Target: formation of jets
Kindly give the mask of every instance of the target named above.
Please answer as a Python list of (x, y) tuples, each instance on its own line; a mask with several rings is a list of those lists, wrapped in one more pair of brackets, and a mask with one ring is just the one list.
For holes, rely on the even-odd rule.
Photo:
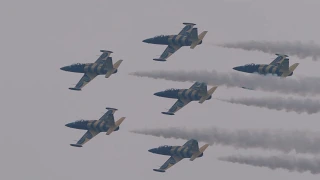
[[(186, 26), (176, 35), (163, 35), (143, 40), (143, 42), (152, 44), (167, 45), (167, 47), (160, 57), (152, 60), (159, 61), (165, 61), (173, 54), (183, 46), (189, 46), (193, 50), (197, 45), (202, 44), (203, 39), (207, 33), (207, 30), (198, 35), (198, 31), (194, 23), (182, 23)], [(117, 73), (119, 67), (123, 60), (118, 60), (114, 65), (110, 56), (110, 54), (114, 52), (107, 50), (100, 50), (102, 53), (98, 59), (93, 63), (79, 63), (66, 66), (60, 68), (61, 70), (71, 72), (84, 74), (76, 86), (68, 89), (79, 91), (98, 75), (104, 75), (107, 79), (113, 74)], [(114, 114), (118, 109), (106, 107), (108, 111), (98, 120), (81, 120), (69, 123), (64, 126), (71, 128), (85, 130), (87, 131), (76, 144), (69, 144), (72, 146), (77, 147), (81, 147), (90, 140), (101, 132), (105, 132), (109, 136), (113, 131), (118, 131), (121, 123), (126, 119), (122, 117), (116, 121), (114, 119)], [(217, 85), (207, 90), (207, 84), (203, 82), (195, 82), (189, 89), (167, 89), (167, 90), (154, 93), (155, 96), (177, 99), (174, 105), (166, 112), (161, 113), (168, 115), (173, 115), (179, 110), (192, 101), (197, 101), (201, 104), (205, 101), (211, 99), (214, 92), (217, 88)], [(159, 169), (152, 169), (157, 172), (164, 172), (178, 162), (185, 158), (189, 158), (192, 161), (197, 158), (202, 157), (205, 150), (210, 144), (206, 144), (199, 149), (198, 141), (194, 139), (191, 139), (182, 146), (162, 146), (148, 150), (149, 152), (157, 154), (171, 156)], [(276, 54), (278, 57), (269, 64), (250, 64), (242, 66), (238, 66), (233, 68), (235, 70), (248, 73), (257, 73), (262, 75), (273, 74), (282, 77), (292, 76), (293, 72), (299, 64), (296, 63), (289, 67), (289, 60), (287, 55)], [(246, 89), (251, 89), (249, 88), (242, 87)]]

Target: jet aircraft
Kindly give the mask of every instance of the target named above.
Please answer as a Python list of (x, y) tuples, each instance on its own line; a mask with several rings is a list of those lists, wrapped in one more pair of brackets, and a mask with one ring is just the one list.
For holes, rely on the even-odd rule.
[(268, 74), (272, 74), (282, 77), (292, 76), (293, 72), (299, 64), (300, 63), (296, 63), (292, 65), (289, 68), (289, 60), (287, 55), (279, 54), (274, 54), (278, 56), (278, 57), (273, 60), (270, 64), (246, 64), (248, 65), (234, 67), (233, 69), (241, 72), (252, 73), (256, 73), (264, 75)]
[(109, 78), (112, 74), (117, 73), (119, 67), (123, 60), (119, 60), (114, 65), (112, 62), (112, 57), (109, 57), (111, 53), (114, 53), (112, 51), (104, 50), (100, 50), (101, 53), (102, 51), (102, 55), (93, 63), (80, 63), (74, 64), (60, 68), (61, 70), (78, 73), (84, 73), (83, 77), (80, 80), (76, 85), (75, 87), (71, 88), (68, 89), (73, 90), (81, 91), (81, 89), (98, 75), (105, 75), (105, 78)]
[(198, 142), (197, 140), (191, 139), (186, 142), (183, 146), (166, 146), (168, 145), (158, 147), (158, 148), (149, 149), (148, 151), (155, 154), (166, 155), (171, 157), (158, 169), (153, 169), (154, 171), (159, 172), (165, 172), (166, 170), (185, 158), (190, 158), (190, 162), (197, 158), (202, 157), (205, 150), (209, 145), (210, 144), (206, 144), (199, 149)]
[(176, 99), (178, 99), (174, 105), (170, 108), (168, 112), (161, 112), (164, 114), (168, 115), (172, 115), (180, 109), (182, 108), (190, 102), (193, 101), (198, 101), (202, 104), (205, 100), (208, 100), (212, 98), (213, 91), (214, 92), (217, 88), (217, 86), (212, 87), (211, 89), (207, 91), (207, 84), (205, 83), (196, 82), (188, 89), (169, 89), (159, 92), (153, 94), (160, 97), (162, 97)]
[(117, 109), (107, 107), (108, 111), (98, 120), (81, 120), (66, 124), (65, 126), (76, 129), (87, 130), (87, 131), (82, 137), (76, 144), (70, 144), (71, 146), (78, 147), (82, 147), (83, 145), (94, 137), (101, 132), (106, 132), (106, 135), (110, 135), (113, 131), (118, 131), (120, 127), (120, 124), (124, 121), (125, 117), (121, 117), (120, 119), (115, 122), (114, 120), (114, 116), (113, 115)]
[(162, 35), (151, 38), (150, 38), (143, 40), (143, 42), (153, 44), (164, 45), (168, 45), (167, 47), (160, 57), (161, 58), (156, 58), (152, 60), (159, 61), (164, 61), (168, 58), (183, 46), (190, 46), (191, 49), (194, 49), (197, 45), (202, 44), (202, 41), (207, 32), (208, 31), (203, 31), (202, 33), (198, 35), (198, 31), (197, 28), (192, 28), (197, 24), (191, 23), (183, 23), (185, 26), (179, 33), (178, 35)]

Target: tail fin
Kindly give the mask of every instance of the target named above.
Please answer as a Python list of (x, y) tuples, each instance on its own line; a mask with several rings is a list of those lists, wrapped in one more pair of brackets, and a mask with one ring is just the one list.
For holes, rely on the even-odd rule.
[(200, 148), (198, 152), (193, 153), (192, 158), (191, 156), (190, 161), (193, 161), (195, 159), (204, 152), (209, 145), (210, 144), (206, 144), (204, 145)]
[(297, 67), (299, 64), (300, 63), (296, 63), (292, 65), (291, 65), (289, 69), (290, 73), (294, 71)]
[(201, 41), (202, 43), (203, 38), (204, 38), (208, 31), (203, 31), (198, 37), (195, 41), (194, 40), (190, 47), (192, 49), (194, 49)]
[(300, 63), (294, 63), (294, 64), (290, 66), (288, 71), (283, 73), (282, 76), (282, 77), (286, 77), (292, 73), (293, 73), (293, 72), (297, 67), (299, 64)]
[(116, 124), (111, 127), (110, 126), (107, 132), (106, 135), (110, 135), (115, 129), (119, 127), (121, 123), (125, 120), (125, 117), (123, 117), (121, 118), (114, 123)]
[(217, 88), (219, 86), (216, 86), (212, 87), (208, 92), (207, 90), (207, 94), (201, 97), (201, 99), (199, 101), (200, 105), (201, 104), (206, 100), (208, 99), (206, 98), (209, 98)]
[(119, 60), (114, 64), (112, 66), (112, 62), (111, 60), (111, 65), (108, 65), (107, 63), (107, 67), (108, 71), (105, 76), (105, 78), (109, 78), (113, 73), (115, 73), (122, 62), (124, 60)]

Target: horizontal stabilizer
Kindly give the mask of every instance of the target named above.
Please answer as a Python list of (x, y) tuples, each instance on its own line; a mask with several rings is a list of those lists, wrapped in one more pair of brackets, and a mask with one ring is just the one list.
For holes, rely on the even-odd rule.
[(70, 144), (71, 146), (78, 147), (82, 147), (82, 145), (78, 144)]
[(81, 91), (81, 89), (79, 88), (69, 88), (70, 90)]
[(113, 66), (114, 69), (118, 69), (118, 68), (123, 61), (124, 60), (118, 60)]
[(213, 87), (208, 91), (206, 95), (202, 96), (200, 100), (199, 101), (200, 105), (201, 104), (210, 97), (217, 88), (219, 86), (215, 86)]
[(159, 61), (167, 61), (164, 59), (156, 58), (152, 60)]
[(299, 64), (300, 63), (295, 63), (289, 67), (289, 71), (292, 72), (296, 69)]
[(109, 110), (113, 110), (117, 111), (119, 109), (108, 107), (105, 108)]
[(109, 78), (115, 71), (117, 71), (118, 68), (123, 61), (124, 60), (118, 60), (114, 65), (113, 63), (113, 67), (109, 67), (109, 69), (106, 74), (105, 77), (105, 78)]
[(200, 148), (199, 151), (194, 153), (190, 159), (190, 161), (193, 161), (195, 159), (204, 152), (209, 145), (210, 144), (206, 144)]
[(125, 117), (123, 117), (121, 118), (114, 123), (116, 124), (110, 127), (109, 128), (106, 134), (106, 135), (110, 135), (115, 129), (119, 127), (121, 123), (125, 120)]
[(204, 31), (198, 36), (198, 40), (194, 41), (193, 42), (190, 47), (192, 49), (194, 49), (203, 39), (207, 33), (209, 31)]
[(162, 112), (162, 114), (170, 115), (174, 115), (174, 113), (170, 112)]
[(100, 52), (113, 53), (112, 51), (106, 50), (100, 50)]
[(289, 67), (289, 71), (283, 73), (282, 76), (282, 77), (286, 77), (292, 73), (293, 73), (293, 72), (297, 67), (299, 64), (300, 63), (295, 63)]
[(185, 22), (182, 24), (187, 25), (195, 25), (197, 24)]
[(154, 171), (159, 172), (165, 172), (165, 170), (159, 169), (153, 169)]

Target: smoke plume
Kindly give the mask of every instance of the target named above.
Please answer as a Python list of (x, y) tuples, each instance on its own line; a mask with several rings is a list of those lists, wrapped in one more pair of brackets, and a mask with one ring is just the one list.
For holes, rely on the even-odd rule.
[(320, 101), (316, 100), (308, 99), (297, 99), (293, 98), (271, 97), (265, 97), (261, 98), (237, 98), (225, 99), (215, 98), (221, 101), (237, 104), (240, 104), (248, 106), (262, 107), (264, 108), (276, 110), (281, 111), (279, 110), (284, 110), (288, 112), (292, 112), (292, 111), (300, 114), (301, 113), (305, 112), (309, 114), (311, 114), (316, 113), (320, 111)]
[(261, 51), (265, 53), (275, 54), (277, 53), (296, 56), (302, 59), (309, 57), (312, 57), (313, 60), (316, 61), (319, 59), (320, 55), (320, 46), (312, 42), (307, 43), (303, 43), (298, 41), (294, 42), (280, 42), (260, 41), (249, 41), (245, 42), (227, 43), (222, 44), (218, 44), (218, 46), (228, 48), (236, 48), (251, 51)]
[(212, 127), (213, 128), (188, 130), (184, 128), (151, 129), (135, 130), (130, 132), (141, 134), (156, 136), (156, 137), (173, 138), (189, 140), (190, 139), (194, 139), (211, 144), (216, 144), (232, 146), (238, 148), (259, 148), (272, 150), (276, 150), (288, 153), (288, 152), (293, 151), (300, 153), (305, 153), (316, 154), (320, 153), (320, 133), (315, 132), (299, 131), (271, 130), (237, 130), (233, 131)]
[(235, 163), (245, 164), (260, 167), (267, 167), (274, 170), (275, 169), (286, 169), (290, 171), (295, 171), (300, 172), (300, 173), (309, 171), (313, 174), (319, 174), (320, 172), (320, 159), (315, 157), (313, 158), (297, 157), (290, 155), (282, 155), (267, 157), (257, 156), (253, 156), (233, 155), (235, 156), (230, 156), (222, 157), (218, 158), (219, 160), (224, 161)]
[(258, 89), (263, 91), (284, 93), (285, 94), (291, 93), (300, 95), (304, 96), (309, 95), (315, 95), (320, 94), (320, 78), (310, 77), (302, 77), (294, 79), (291, 77), (286, 78), (282, 78), (271, 76), (265, 76), (253, 74), (249, 75), (245, 75), (240, 73), (221, 73), (214, 70), (210, 72), (206, 71), (192, 71), (188, 72), (184, 71), (163, 71), (159, 71), (147, 72), (139, 72), (129, 73), (132, 75), (140, 77), (147, 77), (157, 79), (164, 79), (168, 80), (184, 82), (188, 81), (191, 82), (198, 81), (205, 82), (209, 85), (223, 85), (229, 87), (244, 87), (252, 89)]

